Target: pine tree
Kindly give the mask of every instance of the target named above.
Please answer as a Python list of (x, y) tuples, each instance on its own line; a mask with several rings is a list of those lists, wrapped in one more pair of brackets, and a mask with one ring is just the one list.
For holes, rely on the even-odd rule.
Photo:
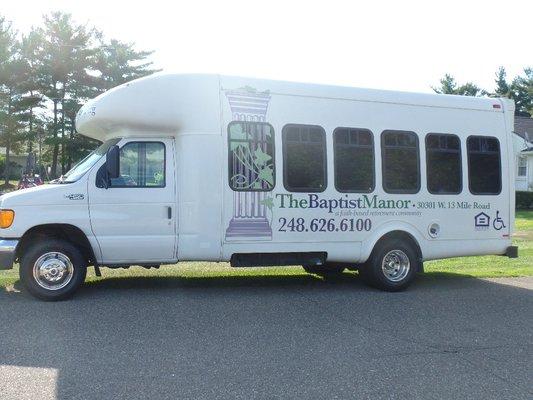
[(468, 96), (479, 96), (485, 94), (483, 90), (473, 83), (469, 82), (459, 86), (453, 77), (449, 74), (445, 74), (445, 75), (440, 81), (440, 87), (431, 87), (436, 93), (441, 94), (463, 95)]
[(25, 133), (25, 138), (27, 142), (27, 149), (29, 153), (34, 152), (34, 146), (37, 141), (38, 132), (41, 132), (45, 117), (42, 112), (44, 108), (43, 77), (42, 72), (43, 66), (40, 56), (42, 52), (43, 38), (40, 31), (36, 29), (32, 29), (27, 35), (22, 35), (20, 42), (20, 46), (19, 57), (21, 66), (20, 77), (20, 87), (23, 94), (22, 106), (25, 110), (23, 115), (26, 126)]
[(158, 71), (159, 70), (151, 69), (152, 63), (146, 60), (153, 52), (151, 51), (135, 51), (133, 43), (124, 43), (113, 39), (108, 42), (102, 41), (97, 53), (95, 67), (100, 73), (101, 89), (106, 90), (110, 89), (121, 84), (126, 83), (132, 80), (146, 76)]
[(510, 88), (511, 96), (515, 101), (515, 115), (530, 117), (533, 115), (533, 67), (524, 68), (524, 76), (517, 76), (513, 81)]
[(44, 27), (42, 31), (44, 42), (42, 54), (45, 89), (45, 94), (51, 101), (53, 105), (53, 135), (48, 141), (53, 148), (52, 163), (52, 177), (58, 177), (59, 148), (62, 148), (62, 172), (65, 172), (65, 149), (66, 145), (65, 128), (66, 117), (65, 110), (65, 101), (69, 100), (77, 84), (83, 79), (90, 79), (87, 75), (94, 61), (92, 59), (96, 52), (94, 45), (96, 31), (85, 26), (75, 24), (70, 14), (57, 12), (44, 17)]
[(124, 83), (157, 72), (157, 70), (151, 69), (152, 62), (146, 60), (153, 52), (145, 51), (135, 51), (133, 43), (123, 43), (116, 40), (105, 42), (101, 33), (95, 34), (99, 39), (99, 45), (95, 50), (89, 67), (92, 72), (88, 74), (81, 68), (77, 68), (73, 76), (73, 82), (68, 93), (69, 97), (63, 104), (65, 119), (65, 128), (69, 135), (66, 151), (65, 160), (69, 170), (72, 165), (73, 161), (83, 158), (86, 154), (96, 146), (96, 141), (78, 134), (75, 130), (75, 117), (78, 110), (86, 101), (107, 90)]
[(510, 87), (506, 79), (506, 73), (505, 69), (502, 65), (498, 70), (496, 74), (495, 85), (496, 83), (496, 88), (494, 94), (495, 97), (506, 97), (511, 98)]
[(5, 166), (4, 170), (5, 186), (9, 186), (10, 170), (10, 158), (11, 152), (19, 149), (19, 145), (22, 138), (21, 134), (23, 126), (21, 116), (24, 109), (20, 84), (22, 67), (18, 54), (20, 46), (16, 38), (16, 33), (12, 28), (11, 23), (6, 21), (5, 18), (0, 18), (0, 144), (6, 148)]
[(447, 74), (445, 74), (445, 75), (440, 81), (440, 87), (432, 87), (432, 88), (436, 93), (441, 94), (456, 94), (455, 92), (457, 88), (457, 84), (455, 80), (451, 75)]
[[(97, 145), (95, 141), (78, 134), (75, 129), (75, 116), (82, 104), (106, 90), (134, 79), (156, 72), (148, 58), (153, 53), (149, 51), (136, 51), (133, 43), (125, 43), (115, 40), (105, 41), (101, 33), (85, 25), (76, 24), (69, 14), (57, 12), (43, 17), (43, 26), (32, 30), (19, 37), (4, 18), (0, 17), (0, 145), (6, 147), (8, 161), (12, 151), (21, 151), (23, 141), (29, 153), (38, 150), (40, 166), (45, 159), (52, 164), (52, 177), (57, 177), (59, 164), (63, 173)], [(9, 161), (5, 172), (6, 180), (9, 175)]]

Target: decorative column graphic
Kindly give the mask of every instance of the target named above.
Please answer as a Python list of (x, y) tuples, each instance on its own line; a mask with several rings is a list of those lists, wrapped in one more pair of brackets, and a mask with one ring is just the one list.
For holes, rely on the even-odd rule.
[(233, 215), (225, 234), (226, 240), (271, 240), (272, 236), (270, 207), (271, 201), (269, 192), (274, 186), (274, 178), (273, 149), (274, 133), (269, 124), (254, 124), (254, 122), (266, 122), (266, 115), (271, 95), (267, 92), (261, 92), (249, 87), (227, 91), (226, 96), (229, 102), (233, 121), (229, 124), (230, 178), (230, 185), (234, 191), (233, 206)]

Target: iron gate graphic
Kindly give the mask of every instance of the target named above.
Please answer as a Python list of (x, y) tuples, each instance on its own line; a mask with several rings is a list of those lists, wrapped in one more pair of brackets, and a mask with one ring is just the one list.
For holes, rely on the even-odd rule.
[(273, 189), (274, 183), (272, 158), (269, 153), (273, 155), (268, 143), (273, 141), (274, 132), (270, 130), (270, 125), (259, 125), (261, 129), (247, 129), (247, 124), (233, 123), (237, 121), (248, 122), (266, 122), (266, 116), (271, 96), (268, 91), (261, 92), (249, 87), (239, 89), (227, 91), (226, 94), (232, 114), (232, 121), (228, 134), (230, 156), (230, 185), (239, 189), (233, 193), (233, 215), (226, 230), (225, 239), (229, 241), (234, 240), (272, 240), (271, 217), (271, 198), (268, 191)]

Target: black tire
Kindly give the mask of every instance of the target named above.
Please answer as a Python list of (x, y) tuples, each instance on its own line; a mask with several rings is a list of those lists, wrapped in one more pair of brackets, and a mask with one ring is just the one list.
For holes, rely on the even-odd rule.
[[(70, 243), (66, 241), (54, 239), (48, 239), (43, 241), (37, 241), (29, 246), (21, 258), (19, 271), (20, 279), (24, 286), (33, 296), (46, 301), (55, 301), (67, 299), (72, 296), (85, 280), (87, 269), (87, 262), (80, 251)], [(42, 258), (47, 262), (51, 260), (58, 260), (63, 263), (59, 265), (68, 265), (71, 272), (65, 273), (65, 279), (51, 283), (51, 288), (43, 287), (34, 276), (34, 267), (37, 261)], [(45, 278), (41, 278), (41, 282), (49, 282)], [(53, 255), (46, 255), (49, 253), (56, 253)], [(64, 288), (60, 286), (64, 284)]]
[[(412, 283), (421, 267), (421, 261), (414, 244), (410, 241), (399, 239), (391, 239), (378, 242), (371, 255), (365, 264), (359, 268), (359, 274), (365, 283), (382, 290), (391, 292), (404, 290)], [(401, 265), (405, 265), (406, 258), (409, 264), (407, 272)], [(386, 256), (390, 263), (385, 262)], [(384, 272), (385, 268), (389, 273)], [(388, 265), (388, 268), (383, 265)]]
[(344, 267), (329, 263), (326, 263), (323, 265), (303, 266), (305, 271), (310, 274), (314, 274), (322, 276), (334, 276), (339, 275), (343, 273), (346, 267)]

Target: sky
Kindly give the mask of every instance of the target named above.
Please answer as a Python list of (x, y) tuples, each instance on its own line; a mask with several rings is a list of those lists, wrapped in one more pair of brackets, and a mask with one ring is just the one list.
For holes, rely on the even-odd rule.
[(412, 0), (390, 1), (379, 0), (351, 1), (329, 0), (316, 1), (266, 0), (179, 1), (63, 0), (0, 0), (0, 11), (18, 30), (23, 31), (40, 24), (43, 14), (58, 10), (71, 13), (76, 22), (89, 24), (104, 32), (106, 37), (135, 43), (139, 50), (155, 50), (152, 59), (157, 67), (169, 72), (217, 73), (274, 79), (419, 92), (432, 92), (431, 86), (436, 86), (445, 73), (452, 74), (460, 84), (470, 80), (487, 90), (493, 90), (495, 73), (499, 66), (505, 66), (509, 77), (520, 74), (525, 66), (533, 66), (533, 0), (478, 1), (474, 0)]

